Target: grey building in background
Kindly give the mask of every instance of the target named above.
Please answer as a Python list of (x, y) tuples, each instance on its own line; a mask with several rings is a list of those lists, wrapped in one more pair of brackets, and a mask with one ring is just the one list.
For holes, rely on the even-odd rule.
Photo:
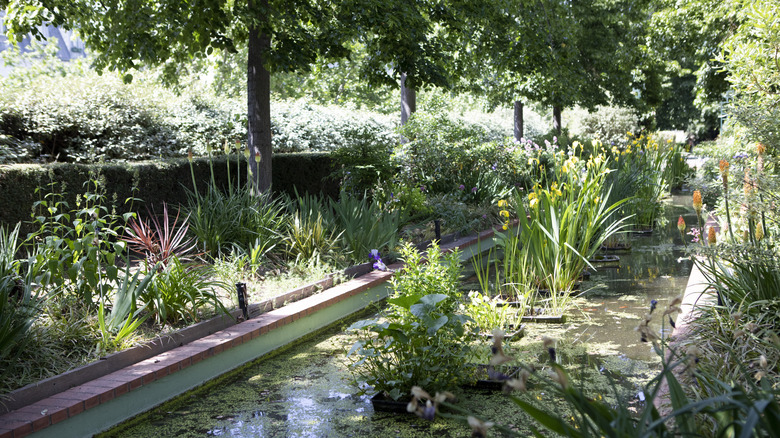
[[(39, 28), (42, 35), (48, 39), (55, 39), (58, 46), (58, 56), (61, 60), (66, 61), (85, 56), (85, 47), (83, 42), (79, 39), (70, 31), (65, 31), (53, 26), (43, 26)], [(2, 21), (5, 16), (5, 11), (0, 11), (0, 53), (10, 47), (9, 42), (5, 34), (5, 27)], [(23, 50), (28, 50), (32, 38), (29, 34), (23, 40), (20, 46)], [(0, 61), (0, 75), (6, 75), (10, 69)]]

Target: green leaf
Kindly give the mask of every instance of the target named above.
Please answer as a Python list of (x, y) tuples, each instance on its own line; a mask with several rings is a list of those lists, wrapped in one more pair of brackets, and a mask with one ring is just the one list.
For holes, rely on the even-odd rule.
[(449, 319), (446, 315), (443, 315), (431, 323), (430, 322), (427, 332), (429, 336), (434, 336), (439, 329), (446, 325)]
[(569, 426), (562, 418), (551, 415), (548, 413), (517, 397), (512, 397), (513, 401), (538, 422), (550, 430), (561, 435), (571, 437), (584, 437), (583, 433)]
[(430, 294), (426, 295), (419, 299), (419, 303), (431, 306), (434, 306), (450, 297), (445, 294)]
[(346, 355), (346, 357), (350, 357), (352, 354), (360, 349), (362, 349), (365, 344), (364, 341), (356, 341)]
[(388, 299), (387, 302), (405, 309), (410, 309), (411, 306), (419, 301), (424, 296), (420, 294), (419, 295), (415, 294), (416, 295), (403, 295), (396, 297)]
[(364, 329), (368, 327), (373, 327), (377, 325), (377, 321), (368, 319), (366, 320), (361, 320), (354, 323), (347, 328), (347, 331), (355, 331)]

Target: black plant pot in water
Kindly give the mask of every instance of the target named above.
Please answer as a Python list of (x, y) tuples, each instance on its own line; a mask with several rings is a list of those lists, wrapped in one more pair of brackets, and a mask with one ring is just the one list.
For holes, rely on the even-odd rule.
[(600, 251), (608, 253), (630, 253), (632, 248), (631, 244), (626, 242), (615, 242), (617, 243), (606, 245), (601, 245), (599, 249)]
[(533, 315), (526, 315), (521, 318), (522, 323), (549, 323), (553, 324), (564, 323), (566, 322), (566, 316), (562, 314), (554, 315), (537, 314)]
[[(514, 340), (518, 340), (525, 335), (525, 325), (519, 325), (519, 327), (514, 325), (509, 325), (504, 335), (504, 340), (507, 341)], [(480, 336), (488, 339), (492, 339), (494, 337), (492, 333), (480, 333), (479, 337)]]
[(643, 228), (645, 229), (639, 229), (633, 230), (632, 229), (631, 234), (635, 236), (646, 237), (652, 236), (653, 232), (653, 228)]
[(589, 258), (589, 262), (594, 265), (605, 268), (614, 267), (619, 267), (620, 260), (619, 256), (612, 254), (600, 254), (602, 255), (597, 255), (590, 259)]
[[(495, 367), (491, 365), (476, 365), (477, 378), (471, 387), (478, 389), (493, 391), (502, 391), (507, 381), (513, 378), (518, 378), (522, 369), (520, 366), (501, 366)], [(527, 388), (531, 388), (531, 383), (527, 382)]]
[(404, 414), (408, 414), (407, 407), (410, 400), (395, 400), (385, 395), (384, 392), (380, 392), (371, 398), (372, 405), (375, 412), (384, 412)]

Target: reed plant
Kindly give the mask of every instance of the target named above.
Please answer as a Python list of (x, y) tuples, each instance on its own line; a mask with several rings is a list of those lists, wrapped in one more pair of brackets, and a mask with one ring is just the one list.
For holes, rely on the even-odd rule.
[(515, 307), (514, 316), (518, 320), (534, 307), (536, 301), (538, 289), (533, 270), (532, 254), (526, 250), (521, 243), (519, 228), (502, 232), (496, 232), (497, 245), (488, 252), (485, 260), (481, 251), (471, 259), (482, 295), (506, 302), (512, 302), (512, 306)]
[(338, 259), (340, 253), (337, 249), (343, 231), (339, 231), (336, 226), (336, 220), (328, 202), (320, 196), (308, 195), (300, 196), (296, 194), (296, 199), (287, 201), (289, 216), (289, 220), (285, 240), (287, 255), (297, 261), (308, 261), (314, 259), (318, 261), (325, 259), (329, 260)]
[(375, 249), (385, 253), (395, 248), (399, 226), (399, 212), (384, 212), (378, 202), (372, 201), (364, 197), (360, 198), (343, 191), (338, 201), (331, 200), (330, 205), (334, 213), (336, 226), (341, 233), (340, 241), (342, 246), (348, 253), (352, 261), (359, 263), (366, 261), (370, 250)]
[[(231, 180), (224, 190), (216, 184), (213, 171), (213, 162), (210, 161), (211, 177), (203, 193), (200, 192), (192, 170), (193, 190), (187, 192), (187, 200), (183, 210), (189, 218), (188, 222), (190, 234), (196, 239), (198, 247), (215, 258), (224, 253), (230, 253), (233, 247), (238, 247), (245, 251), (258, 246), (264, 247), (266, 256), (284, 240), (280, 230), (284, 229), (285, 216), (283, 203), (272, 198), (270, 194), (258, 194), (253, 192), (252, 185), (247, 182), (234, 185)], [(228, 159), (228, 170), (231, 163)], [(258, 238), (261, 242), (257, 246)]]
[(634, 215), (633, 223), (640, 228), (653, 228), (657, 222), (663, 218), (663, 201), (667, 196), (671, 187), (676, 187), (690, 176), (690, 170), (682, 155), (682, 146), (672, 142), (662, 143), (655, 136), (642, 134), (637, 136), (627, 132), (626, 143), (621, 146), (614, 145), (610, 149), (602, 148), (604, 154), (610, 158), (610, 167), (613, 171), (607, 176), (607, 184), (614, 188), (611, 199), (613, 203), (626, 198), (630, 198), (621, 209), (622, 216)]
[(604, 186), (608, 171), (607, 160), (601, 155), (593, 155), (586, 161), (578, 158), (576, 154), (567, 158), (562, 152), (557, 154), (553, 171), (554, 180), (544, 185), (538, 183), (526, 197), (519, 194), (514, 197), (512, 204), (519, 221), (519, 238), (532, 261), (536, 284), (550, 293), (550, 304), (556, 308), (562, 308), (567, 304), (569, 296), (585, 267), (591, 265), (588, 261), (608, 238), (623, 230), (629, 217), (614, 218), (625, 199), (610, 203), (610, 188)]

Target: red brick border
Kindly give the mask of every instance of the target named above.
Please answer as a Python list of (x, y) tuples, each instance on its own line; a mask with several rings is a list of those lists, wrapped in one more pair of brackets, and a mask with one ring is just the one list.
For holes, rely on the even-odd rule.
[[(393, 275), (393, 271), (402, 268), (402, 264), (393, 264), (388, 272), (374, 271), (325, 290), (320, 293), (271, 311), (156, 356), (142, 361), (89, 382), (66, 390), (39, 401), (0, 416), (0, 438), (21, 438), (121, 396), (164, 377), (258, 337), (369, 289), (388, 280)], [(473, 245), (481, 239), (487, 239), (494, 235), (494, 231), (486, 231), (476, 236), (468, 237), (442, 246), (443, 252), (449, 252), (457, 248)]]

